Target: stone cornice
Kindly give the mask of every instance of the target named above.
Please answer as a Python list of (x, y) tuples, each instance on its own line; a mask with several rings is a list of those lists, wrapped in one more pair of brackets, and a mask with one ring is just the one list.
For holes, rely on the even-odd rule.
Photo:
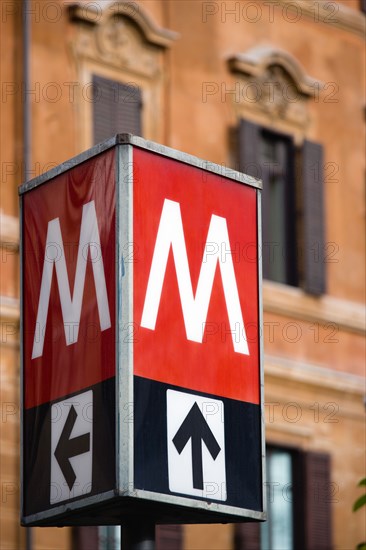
[(334, 323), (342, 330), (359, 334), (364, 335), (366, 328), (366, 319), (364, 306), (361, 304), (339, 299), (326, 295), (319, 298), (315, 298), (307, 294), (300, 289), (268, 281), (263, 281), (263, 303), (264, 311), (309, 322)]
[(363, 397), (365, 393), (365, 378), (354, 374), (342, 372), (316, 365), (312, 365), (294, 360), (287, 359), (279, 357), (265, 355), (264, 361), (265, 367), (265, 377), (283, 378), (287, 381), (291, 381), (301, 384), (306, 384), (312, 386), (323, 387), (327, 389), (342, 393), (343, 395), (347, 392)]
[(349, 7), (333, 0), (269, 0), (269, 2), (276, 4), (280, 3), (285, 6), (287, 10), (295, 12), (305, 16), (311, 19), (315, 22), (327, 25), (350, 32), (364, 38), (366, 34), (366, 19), (362, 12)]

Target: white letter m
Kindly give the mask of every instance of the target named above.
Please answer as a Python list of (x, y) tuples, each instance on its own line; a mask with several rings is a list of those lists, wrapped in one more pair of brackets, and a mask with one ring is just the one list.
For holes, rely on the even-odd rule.
[(197, 342), (202, 343), (204, 331), (217, 263), (219, 263), (234, 349), (238, 353), (249, 355), (249, 353), (232, 258), (228, 253), (223, 261), (220, 253), (220, 246), (225, 246), (225, 250), (230, 250), (230, 245), (226, 219), (212, 214), (205, 249), (206, 251), (209, 243), (214, 243), (218, 245), (215, 252), (209, 255), (204, 252), (195, 297), (193, 292), (179, 202), (165, 199), (162, 212), (152, 261), (141, 322), (141, 326), (154, 331), (155, 327), (170, 249), (172, 247), (185, 326), (187, 339)]
[[(92, 265), (101, 331), (111, 328), (111, 324), (103, 261), (101, 253), (100, 239), (94, 201), (84, 204), (83, 208), (76, 268), (73, 297), (71, 295), (59, 218), (49, 221), (47, 233), (45, 253), (38, 309), (36, 327), (33, 344), (32, 359), (42, 356), (43, 351), (53, 271), (55, 265), (65, 334), (66, 345), (77, 343), (83, 297), (88, 253), (92, 245), (97, 251), (97, 258), (92, 260)], [(37, 326), (39, 335), (37, 339)]]

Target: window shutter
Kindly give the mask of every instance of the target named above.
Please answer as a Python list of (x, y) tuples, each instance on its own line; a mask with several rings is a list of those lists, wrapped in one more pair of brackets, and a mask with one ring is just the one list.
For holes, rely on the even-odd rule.
[(73, 545), (72, 543), (73, 550), (99, 550), (98, 526), (90, 526), (88, 527), (77, 527), (73, 528)]
[(327, 454), (308, 452), (304, 454), (304, 470), (305, 492), (304, 512), (305, 524), (304, 534), (306, 543), (306, 550), (332, 550), (332, 530), (331, 511), (332, 493), (330, 456)]
[(267, 244), (271, 240), (268, 234), (268, 224), (264, 223), (264, 220), (269, 219), (269, 212), (270, 202), (268, 194), (268, 168), (261, 166), (260, 159), (260, 139), (262, 128), (256, 124), (241, 118), (239, 128), (239, 170), (247, 175), (261, 179), (263, 184), (262, 195), (262, 241), (261, 245), (262, 249), (263, 274), (264, 278), (268, 277), (269, 270), (270, 254)]
[(156, 527), (156, 550), (182, 550), (183, 547), (182, 526), (178, 525), (162, 525)]
[(124, 84), (104, 78), (99, 76), (93, 75), (93, 120), (94, 144), (98, 143), (118, 133), (132, 133), (137, 135), (141, 135), (141, 116), (142, 100), (140, 88), (134, 84)]
[(244, 523), (242, 524), (235, 524), (234, 539), (234, 550), (260, 550), (260, 523)]
[[(262, 205), (262, 219), (264, 220), (268, 216), (269, 200), (265, 200), (265, 193), (267, 197), (268, 187), (265, 183), (268, 179), (268, 174), (264, 167), (261, 166), (260, 159), (260, 139), (262, 128), (258, 125), (241, 118), (239, 126), (239, 137), (238, 141), (239, 145), (239, 171), (256, 178), (262, 179), (263, 183), (263, 189), (262, 194), (263, 198)], [(267, 235), (263, 235), (263, 242), (265, 242)]]
[(324, 293), (326, 289), (325, 280), (326, 276), (325, 269), (324, 216), (324, 204), (323, 195), (324, 189), (323, 166), (323, 149), (321, 145), (316, 143), (310, 142), (305, 140), (302, 153), (303, 158), (302, 185), (303, 199), (304, 261), (304, 288), (306, 292), (315, 295), (320, 295)]
[(262, 178), (260, 163), (260, 154), (259, 150), (260, 144), (260, 134), (261, 128), (257, 125), (241, 118), (239, 128), (239, 170), (244, 173), (257, 178)]

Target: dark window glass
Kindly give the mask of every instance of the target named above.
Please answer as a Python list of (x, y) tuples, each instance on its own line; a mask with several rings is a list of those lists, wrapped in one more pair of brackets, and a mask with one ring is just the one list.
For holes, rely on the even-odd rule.
[(296, 232), (294, 180), (293, 160), (294, 150), (293, 144), (290, 138), (262, 130), (260, 134), (259, 161), (262, 168), (263, 190), (262, 215), (263, 255), (263, 274), (265, 278), (285, 284), (297, 285), (296, 252), (296, 243), (295, 236)]

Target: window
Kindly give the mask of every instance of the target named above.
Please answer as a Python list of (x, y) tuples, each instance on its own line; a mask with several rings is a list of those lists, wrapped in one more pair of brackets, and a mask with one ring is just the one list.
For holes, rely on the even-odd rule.
[(120, 526), (101, 526), (98, 528), (99, 542), (99, 546), (98, 550), (120, 550), (121, 546), (121, 530)]
[(293, 517), (293, 502), (292, 489), (293, 477), (292, 470), (293, 466), (291, 453), (282, 449), (267, 449), (267, 497), (268, 521), (261, 525), (261, 550), (291, 550), (294, 548)]
[(290, 285), (303, 287), (305, 291), (315, 295), (320, 295), (325, 292), (325, 261), (323, 195), (323, 155), (322, 146), (305, 140), (301, 147), (296, 148), (291, 136), (278, 133), (242, 119), (239, 128), (239, 170), (263, 180), (262, 207), (262, 253), (264, 278)]
[[(118, 132), (132, 132), (141, 136), (141, 130), (147, 139), (162, 142), (166, 139), (166, 126), (162, 123), (166, 100), (166, 80), (169, 76), (167, 72), (166, 53), (175, 40), (179, 38), (178, 34), (168, 29), (162, 28), (155, 22), (148, 4), (143, 6), (136, 3), (99, 1), (101, 2), (72, 2), (67, 10), (72, 26), (72, 49), (75, 60), (78, 85), (76, 89), (78, 104), (75, 128), (79, 151), (86, 150), (93, 145)], [(98, 95), (92, 98), (92, 85), (96, 83), (95, 90)], [(96, 3), (98, 14), (96, 18)]]
[(130, 133), (142, 135), (141, 120), (142, 100), (140, 88), (135, 83), (125, 84), (104, 78), (100, 76), (93, 75), (93, 137), (94, 145), (118, 133)]
[(274, 281), (297, 286), (296, 253), (296, 241), (294, 237), (296, 232), (295, 213), (295, 195), (293, 191), (294, 173), (294, 147), (291, 138), (263, 130), (260, 134), (260, 149), (259, 154), (260, 164), (266, 172), (264, 177), (266, 184), (263, 189), (263, 219), (267, 221), (263, 225), (263, 269), (264, 277)]
[(297, 449), (268, 446), (266, 462), (267, 476), (267, 511), (268, 519), (266, 523), (250, 523), (235, 526), (234, 550), (330, 550), (332, 547), (331, 502), (337, 502), (337, 487), (331, 480), (330, 458), (328, 454), (313, 452), (307, 452)]

